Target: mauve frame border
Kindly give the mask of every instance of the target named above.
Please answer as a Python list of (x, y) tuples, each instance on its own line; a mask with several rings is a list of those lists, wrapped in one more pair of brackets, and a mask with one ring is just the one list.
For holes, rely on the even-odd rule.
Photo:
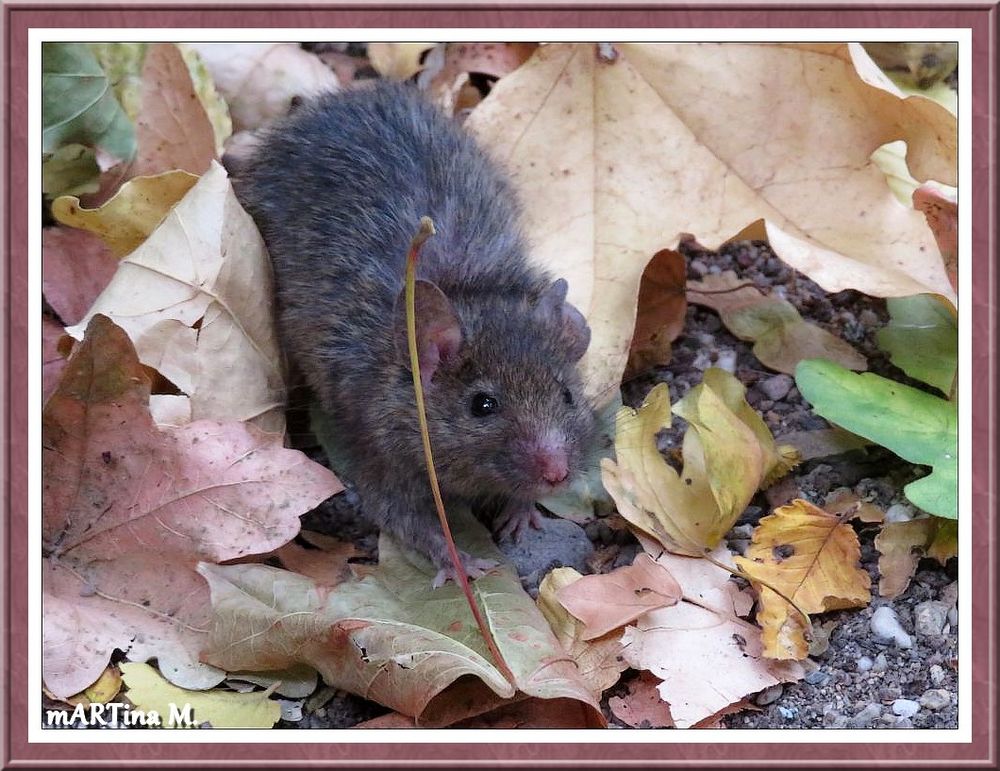
[[(300, 4), (276, 7), (253, 5), (4, 4), (6, 131), (6, 269), (4, 273), (6, 341), (6, 482), (5, 552), (3, 767), (206, 766), (253, 767), (360, 766), (455, 767), (712, 766), (739, 763), (754, 766), (847, 766), (851, 765), (995, 767), (996, 459), (995, 451), (997, 359), (992, 344), (996, 340), (997, 64), (998, 12), (993, 2), (765, 4), (716, 3), (592, 5), (498, 5)], [(28, 705), (26, 660), (27, 576), (27, 257), (28, 245), (27, 60), (28, 27), (274, 27), (639, 27), (927, 27), (972, 29), (973, 95), (973, 278), (972, 282), (973, 446), (973, 526), (978, 535), (972, 546), (972, 586), (961, 588), (976, 597), (972, 620), (964, 622), (961, 633), (973, 635), (972, 743), (964, 744), (922, 744), (824, 743), (821, 730), (813, 743), (669, 744), (636, 743), (490, 744), (488, 733), (475, 733), (463, 744), (346, 744), (310, 742), (306, 731), (298, 744), (183, 744), (178, 742), (141, 744), (28, 744), (25, 730)]]

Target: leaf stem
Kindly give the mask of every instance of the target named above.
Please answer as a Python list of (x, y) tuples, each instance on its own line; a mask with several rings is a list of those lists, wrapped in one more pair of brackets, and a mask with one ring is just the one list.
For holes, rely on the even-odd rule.
[(516, 685), (514, 676), (501, 654), (472, 593), (470, 584), (452, 535), (445, 511), (434, 464), (425, 409), (416, 338), (415, 299), (415, 277), (417, 261), (421, 247), (436, 232), (432, 220), (425, 216), (420, 219), (419, 228), (411, 242), (406, 261), (405, 291), (407, 336), (418, 418), (431, 490), (451, 561), (456, 573), (456, 581), (460, 584), (481, 634), (500, 672), (512, 685)]

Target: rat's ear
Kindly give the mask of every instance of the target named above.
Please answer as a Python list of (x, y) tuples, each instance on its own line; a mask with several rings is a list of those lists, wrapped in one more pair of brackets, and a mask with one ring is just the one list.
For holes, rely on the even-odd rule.
[(571, 361), (578, 361), (587, 350), (591, 336), (591, 332), (582, 313), (574, 306), (565, 302), (568, 286), (566, 281), (560, 277), (540, 297), (538, 303), (538, 312), (547, 315), (552, 322), (560, 326), (560, 341), (565, 347), (567, 358)]
[[(415, 313), (417, 349), (422, 382), (427, 387), (441, 363), (457, 355), (462, 343), (462, 334), (458, 318), (449, 300), (437, 285), (429, 281), (418, 279), (415, 283)], [(405, 365), (409, 370), (410, 359), (407, 339), (405, 289), (398, 296), (395, 309), (395, 331), (396, 347)]]

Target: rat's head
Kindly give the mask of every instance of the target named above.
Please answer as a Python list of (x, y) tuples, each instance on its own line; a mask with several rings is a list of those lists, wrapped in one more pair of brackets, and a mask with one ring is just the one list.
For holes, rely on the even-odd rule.
[[(566, 301), (566, 281), (556, 281), (534, 301), (512, 299), (501, 292), (477, 292), (474, 297), (449, 299), (434, 283), (418, 281), (416, 287), (417, 347), (437, 473), (448, 492), (471, 497), (487, 494), (515, 494), (521, 497), (543, 496), (563, 487), (580, 470), (596, 431), (595, 415), (585, 395), (576, 366), (589, 344), (590, 332), (581, 313)], [(397, 310), (397, 338), (405, 352), (405, 327)]]

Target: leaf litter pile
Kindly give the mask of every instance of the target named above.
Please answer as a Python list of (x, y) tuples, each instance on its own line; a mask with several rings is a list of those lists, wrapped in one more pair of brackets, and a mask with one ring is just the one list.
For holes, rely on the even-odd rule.
[[(44, 49), (43, 420), (43, 665), (46, 709), (117, 703), (166, 715), (169, 702), (192, 704), (198, 722), (217, 727), (954, 727), (957, 723), (957, 370), (956, 123), (949, 51), (933, 49), (941, 66), (928, 73), (926, 56), (844, 44), (253, 44), (47, 44)], [(498, 547), (474, 518), (448, 512), (459, 548), (501, 565), (471, 584), (508, 674), (498, 668), (457, 586), (431, 587), (431, 563), (359, 520), (357, 496), (336, 475), (336, 439), (287, 378), (271, 315), (272, 287), (267, 251), (219, 161), (245, 152), (257, 130), (312, 93), (359, 86), (371, 76), (412, 80), (510, 171), (525, 207), (534, 261), (570, 282), (569, 300), (585, 312), (594, 337), (581, 366), (607, 430), (591, 471), (562, 494), (541, 501), (544, 528)]]

